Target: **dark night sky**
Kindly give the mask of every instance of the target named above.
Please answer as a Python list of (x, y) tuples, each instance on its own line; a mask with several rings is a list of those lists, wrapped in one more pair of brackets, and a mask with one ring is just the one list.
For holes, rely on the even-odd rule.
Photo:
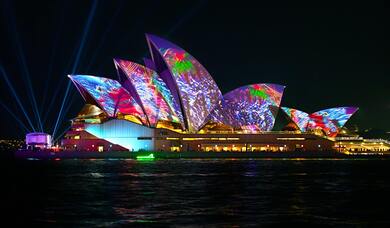
[[(98, 1), (96, 9), (92, 14), (93, 1), (19, 1), (1, 0), (1, 65), (32, 121), (36, 125), (28, 87), (30, 79), (42, 120), (46, 116), (43, 130), (52, 133), (69, 80), (66, 75), (70, 73), (88, 74), (116, 78), (112, 57), (120, 57), (141, 63), (142, 58), (148, 54), (144, 33), (156, 34), (181, 46), (201, 62), (208, 70), (224, 93), (243, 85), (262, 82), (275, 83), (287, 85), (281, 105), (312, 112), (335, 106), (357, 106), (361, 109), (352, 117), (347, 126), (357, 125), (361, 128), (377, 128), (390, 131), (390, 92), (389, 61), (385, 61), (385, 22), (387, 18), (384, 2), (366, 1), (365, 5), (352, 2), (343, 5), (331, 4), (332, 8), (321, 5), (306, 5), (304, 9), (295, 3), (290, 5), (278, 2), (273, 5), (255, 5), (251, 2), (229, 3), (222, 1), (131, 1)], [(1, 138), (23, 137), (25, 132), (7, 109), (28, 126), (27, 122), (2, 74), (0, 85)], [(59, 133), (69, 126), (69, 119), (75, 116), (85, 102), (72, 85), (70, 91)], [(90, 25), (85, 37), (85, 44), (80, 53), (80, 61), (76, 64), (77, 54), (90, 14)]]

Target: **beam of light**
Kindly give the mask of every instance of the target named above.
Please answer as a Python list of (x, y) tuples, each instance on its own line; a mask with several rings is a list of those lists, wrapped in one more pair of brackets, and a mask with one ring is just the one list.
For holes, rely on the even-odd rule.
[[(90, 26), (96, 10), (98, 1), (96, 0), (95, 0), (89, 13), (89, 14), (84, 30), (78, 50), (77, 55), (72, 68), (71, 74), (74, 74), (77, 70), (81, 54), (84, 48), (86, 38), (90, 29)], [(62, 120), (64, 114), (63, 111), (66, 101), (68, 97), (68, 94), (72, 84), (70, 80), (69, 80), (67, 84), (66, 90), (61, 105), (60, 111), (57, 118), (52, 135), (54, 137), (58, 127), (58, 123)]]
[[(50, 102), (48, 106), (46, 106), (46, 111), (43, 117), (43, 123), (45, 124), (50, 113), (52, 109), (54, 104), (56, 104), (57, 99), (65, 80), (68, 80), (68, 77), (61, 77), (59, 82), (56, 83), (56, 90), (55, 88), (54, 93), (51, 97)], [(66, 73), (66, 71), (65, 71), (60, 75), (65, 75)], [(70, 67), (70, 63), (69, 63), (66, 68), (66, 69)]]
[[(61, 77), (59, 81), (57, 82), (55, 86), (56, 88), (54, 91), (54, 96), (51, 97), (50, 103), (47, 107), (47, 112), (45, 112), (43, 119), (44, 121), (42, 122), (46, 123), (48, 115), (52, 109), (54, 104), (56, 103), (58, 94), (64, 86), (63, 85), (65, 80), (68, 81), (68, 77)], [(66, 65), (65, 69), (69, 69), (74, 61), (74, 60), (73, 56), (72, 58), (71, 57)], [(64, 70), (61, 75), (66, 75), (70, 72), (68, 70)], [(76, 55), (77, 49), (75, 49), (73, 54), (72, 55), (72, 56)]]
[[(70, 96), (70, 100), (69, 100), (71, 104), (73, 103), (76, 96), (74, 95), (78, 94), (74, 89), (69, 96)], [(64, 113), (68, 113), (71, 107), (71, 105), (69, 105), (65, 108), (64, 109)]]
[(120, 13), (122, 8), (123, 8), (123, 1), (124, 0), (120, 1), (113, 16), (112, 16), (109, 24), (107, 27), (107, 28), (101, 37), (100, 41), (97, 47), (98, 48), (95, 48), (94, 52), (87, 67), (85, 72), (89, 72), (90, 70), (90, 69), (94, 63), (97, 56), (97, 55), (102, 47), (105, 43), (107, 35), (108, 35), (111, 30), (113, 26), (116, 21), (116, 19)]
[[(65, 80), (68, 80), (68, 77), (61, 77), (59, 81), (57, 82), (55, 86), (57, 88), (54, 90), (54, 94), (55, 95), (51, 96), (50, 102), (48, 106), (46, 106), (46, 111), (43, 118), (43, 123), (45, 124), (50, 113), (52, 109), (54, 104), (56, 103), (58, 95), (61, 90), (62, 87), (63, 89), (63, 84)], [(73, 58), (71, 58), (66, 65), (65, 69), (68, 69), (72, 66)], [(70, 73), (66, 70), (64, 70), (61, 75), (65, 75), (68, 73)], [(76, 55), (76, 53), (77, 49), (75, 49), (73, 55), (71, 56)]]
[[(65, 132), (69, 130), (71, 126), (69, 125), (64, 129), (66, 130), (64, 130), (59, 134), (55, 140), (55, 142), (62, 137)], [(71, 104), (76, 96), (74, 95), (78, 94), (74, 91), (73, 92), (70, 96), (71, 98), (70, 102)], [(71, 105), (69, 105), (64, 111), (64, 113), (67, 113), (71, 107)]]
[(15, 115), (13, 111), (8, 108), (5, 104), (0, 101), (0, 105), (17, 121), (20, 127), (24, 129), (24, 133), (30, 132), (31, 130), (27, 128), (25, 124)]
[[(76, 94), (77, 94), (76, 91), (72, 90), (68, 96), (72, 97), (71, 98), (69, 103), (72, 104), (73, 104), (74, 99)], [(68, 105), (64, 108), (63, 113), (68, 113), (69, 109), (73, 106), (70, 105)], [(45, 114), (43, 118), (43, 123), (46, 123), (48, 117), (48, 113), (45, 113)], [(52, 99), (52, 101), (50, 105), (52, 106), (53, 102), (54, 104), (55, 99)], [(58, 94), (58, 92), (55, 93)], [(59, 126), (61, 126), (60, 124)]]
[[(56, 83), (56, 89), (54, 90), (54, 94), (55, 95), (51, 96), (50, 102), (48, 106), (46, 106), (46, 111), (43, 117), (43, 122), (44, 126), (50, 113), (52, 109), (54, 104), (56, 104), (57, 99), (65, 80), (69, 80), (69, 78), (67, 77), (61, 77), (59, 81), (59, 82)], [(71, 66), (72, 62), (73, 61), (69, 61), (65, 68), (66, 69), (67, 69)], [(67, 73), (65, 69), (64, 72), (60, 75), (64, 75)], [(75, 52), (74, 54), (76, 54)], [(66, 111), (65, 113), (67, 113)]]
[(17, 94), (17, 93), (9, 79), (9, 78), (3, 67), (3, 66), (0, 65), (0, 68), (1, 74), (3, 77), (7, 85), (15, 99), (19, 107), (22, 111), (28, 122), (30, 126), (33, 131), (37, 131), (36, 130), (23, 105)]
[(69, 126), (68, 126), (57, 136), (58, 137), (53, 140), (53, 144), (56, 144), (57, 141), (71, 128), (70, 124)]
[(57, 97), (60, 90), (60, 88), (57, 88), (54, 92), (54, 93), (51, 97), (49, 105), (46, 106), (46, 110), (47, 110), (44, 114), (42, 120), (44, 125), (46, 124), (47, 120), (47, 119), (49, 116), (50, 111), (51, 111), (53, 106), (55, 103)]
[(36, 119), (38, 123), (38, 128), (43, 132), (43, 128), (41, 120), (39, 113), (40, 113), (37, 104), (33, 88), (32, 89), (32, 84), (30, 75), (23, 50), (19, 37), (19, 35), (17, 31), (15, 20), (12, 14), (11, 15), (12, 10), (8, 3), (5, 4), (7, 8), (6, 12), (8, 12), (9, 24), (11, 28), (11, 34), (13, 34), (13, 38), (14, 42), (16, 45), (18, 53), (17, 57), (20, 64), (21, 65), (22, 73), (23, 78), (28, 90), (29, 95), (29, 99), (32, 105), (34, 114)]
[[(63, 87), (64, 82), (65, 80), (67, 81), (70, 79), (67, 77), (61, 77), (59, 82), (56, 83), (56, 88), (54, 91), (54, 96), (51, 97), (50, 103), (47, 107), (47, 113), (46, 111), (43, 118), (43, 122), (46, 123), (48, 116), (52, 109), (54, 104), (56, 104), (57, 98), (58, 95)], [(70, 67), (72, 66), (72, 62), (75, 60), (72, 58), (71, 58), (66, 65), (65, 69), (71, 68)], [(66, 75), (70, 71), (64, 70), (62, 74), (60, 75)], [(76, 48), (72, 56), (77, 54), (76, 52), (77, 50)]]
[[(47, 96), (49, 82), (51, 81), (52, 77), (53, 66), (56, 62), (54, 61), (55, 59), (57, 48), (59, 42), (60, 36), (61, 38), (60, 34), (62, 30), (62, 26), (64, 22), (65, 14), (65, 9), (68, 1), (63, 1), (63, 2), (60, 6), (62, 10), (61, 10), (59, 23), (55, 23), (55, 30), (54, 41), (52, 44), (51, 52), (51, 56), (49, 59), (48, 70), (47, 79), (45, 80), (44, 91), (43, 97), (41, 102), (40, 111), (41, 111), (40, 115), (44, 114), (42, 113), (45, 107)], [(42, 123), (44, 127), (45, 125), (45, 118), (42, 118)], [(49, 109), (46, 109), (44, 113), (47, 115), (48, 112), (49, 114)], [(56, 95), (53, 97), (52, 98), (56, 97)]]
[[(45, 125), (50, 112), (52, 109), (53, 105), (54, 105), (59, 92), (60, 92), (60, 88), (58, 86), (54, 92), (54, 93), (51, 97), (50, 102), (48, 106), (46, 106), (46, 110), (48, 110), (44, 113), (43, 118), (43, 124)], [(59, 82), (57, 86), (60, 85), (62, 85), (64, 80), (61, 80), (61, 82)], [(64, 76), (63, 79), (65, 78)]]

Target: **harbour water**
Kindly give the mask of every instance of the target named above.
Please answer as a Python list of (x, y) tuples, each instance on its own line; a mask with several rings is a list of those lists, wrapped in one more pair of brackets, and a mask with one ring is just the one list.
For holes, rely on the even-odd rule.
[(121, 159), (81, 160), (65, 159), (44, 161), (38, 160), (11, 160), (2, 162), (2, 208), (3, 222), (10, 220), (13, 224), (24, 223), (43, 225), (78, 226), (119, 226), (126, 225), (151, 226), (236, 226), (279, 225), (342, 226), (390, 226), (390, 160), (370, 159), (191, 159), (167, 159), (143, 161)]

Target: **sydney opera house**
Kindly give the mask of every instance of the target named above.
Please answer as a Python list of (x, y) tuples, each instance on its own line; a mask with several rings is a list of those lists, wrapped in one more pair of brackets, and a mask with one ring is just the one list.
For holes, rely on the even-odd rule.
[[(289, 151), (304, 150), (331, 150), (335, 146), (334, 139), (340, 129), (358, 108), (352, 107), (343, 107), (328, 109), (309, 114), (299, 110), (280, 106), (285, 86), (276, 84), (265, 84), (261, 83), (243, 86), (223, 94), (207, 70), (190, 54), (173, 43), (153, 35), (147, 34), (146, 38), (150, 53), (150, 58), (144, 59), (144, 65), (117, 58), (113, 60), (118, 74), (117, 80), (98, 76), (84, 75), (69, 75), (70, 79), (85, 101), (85, 105), (76, 117), (71, 120), (71, 128), (62, 139), (62, 147), (66, 149), (92, 151), (114, 151), (122, 150), (137, 151), (141, 150), (166, 151)], [(292, 121), (284, 131), (272, 131), (279, 109)]]

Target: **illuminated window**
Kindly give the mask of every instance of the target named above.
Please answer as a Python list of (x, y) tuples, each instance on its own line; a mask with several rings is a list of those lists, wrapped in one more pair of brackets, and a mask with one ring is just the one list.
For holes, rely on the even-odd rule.
[(78, 139), (76, 140), (80, 139), (80, 135), (76, 135), (75, 137), (74, 135), (74, 139)]
[(104, 148), (103, 146), (98, 146), (98, 152), (103, 152)]
[(180, 147), (174, 146), (170, 147), (171, 151), (174, 152), (179, 152), (180, 151)]

